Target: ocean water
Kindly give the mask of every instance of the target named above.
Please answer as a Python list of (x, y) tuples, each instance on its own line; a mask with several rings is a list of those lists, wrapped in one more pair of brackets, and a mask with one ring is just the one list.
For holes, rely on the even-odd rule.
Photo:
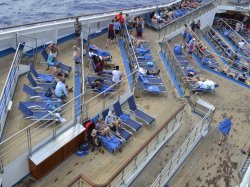
[(0, 28), (10, 26), (41, 21), (59, 18), (63, 18), (69, 16), (74, 16), (93, 13), (109, 11), (126, 8), (133, 8), (141, 6), (149, 5), (153, 5), (166, 2), (166, 0), (0, 0)]

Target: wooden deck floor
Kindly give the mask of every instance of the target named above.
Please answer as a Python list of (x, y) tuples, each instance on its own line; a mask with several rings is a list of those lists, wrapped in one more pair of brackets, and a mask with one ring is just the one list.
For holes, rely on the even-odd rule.
[(14, 57), (14, 53), (11, 54), (4, 57), (0, 58), (0, 65), (1, 73), (0, 77), (1, 75), (0, 84), (0, 94), (1, 94), (6, 81), (6, 76), (7, 78), (12, 62)]
[[(66, 160), (64, 163), (59, 166), (47, 176), (43, 179), (35, 183), (34, 186), (61, 186), (65, 185), (80, 173), (85, 175), (97, 183), (105, 182), (106, 178), (118, 169), (119, 165), (126, 161), (126, 156), (131, 154), (139, 148), (143, 143), (159, 126), (163, 124), (166, 119), (182, 104), (182, 100), (176, 100), (175, 90), (171, 87), (169, 77), (168, 79), (163, 71), (163, 78), (169, 92), (168, 96), (154, 96), (150, 95), (142, 94), (140, 98), (136, 99), (137, 104), (143, 107), (144, 110), (158, 119), (156, 125), (151, 128), (144, 127), (143, 131), (139, 132), (134, 136), (133, 140), (127, 143), (124, 147), (122, 151), (112, 155), (102, 148), (90, 153), (86, 156), (81, 158), (75, 155)], [(120, 65), (122, 63), (119, 48), (115, 46), (115, 49), (111, 49), (112, 56), (114, 61)], [(154, 56), (154, 59), (159, 62), (158, 51), (158, 46), (151, 46), (151, 52)], [(105, 44), (106, 35), (98, 38), (92, 41), (93, 44), (98, 41), (98, 46), (101, 46)], [(156, 39), (156, 34), (150, 37), (154, 42)], [(149, 31), (148, 35), (152, 35), (151, 31)], [(122, 70), (124, 73), (123, 64), (122, 66)], [(100, 45), (100, 41), (104, 42)]]
[[(215, 81), (219, 86), (216, 91), (215, 95), (207, 94), (200, 95), (200, 97), (214, 105), (216, 109), (210, 132), (199, 144), (191, 154), (183, 165), (178, 171), (169, 184), (171, 186), (225, 186), (236, 186), (240, 181), (238, 177), (238, 172), (245, 158), (245, 156), (241, 154), (239, 149), (242, 148), (246, 149), (250, 146), (249, 142), (250, 134), (248, 133), (250, 129), (250, 118), (249, 120), (250, 112), (249, 106), (250, 100), (250, 94), (249, 89), (244, 88), (230, 81), (228, 81), (214, 74), (203, 71), (206, 77)], [(221, 146), (218, 145), (219, 139), (219, 134), (217, 130), (217, 124), (222, 120), (225, 115), (232, 115), (234, 116), (233, 121), (233, 127), (227, 142)], [(190, 62), (195, 65), (194, 61)]]
[[(220, 186), (235, 185), (239, 183), (237, 173), (243, 161), (244, 156), (240, 154), (239, 148), (245, 147), (249, 146), (248, 141), (250, 137), (249, 133), (250, 115), (249, 105), (250, 99), (250, 94), (248, 90), (213, 74), (203, 71), (206, 77), (215, 81), (220, 85), (215, 95), (209, 94), (199, 96), (215, 105), (216, 109), (215, 116), (210, 132), (191, 154), (190, 156), (170, 182), (170, 186), (182, 187), (185, 186)], [(161, 69), (161, 76), (168, 91), (167, 96), (155, 96), (143, 94), (135, 101), (147, 112), (157, 118), (157, 124), (151, 128), (146, 127), (135, 135), (132, 141), (128, 142), (121, 151), (114, 154), (110, 154), (103, 148), (98, 149), (83, 157), (73, 155), (55, 169), (48, 175), (41, 180), (34, 183), (33, 186), (64, 186), (70, 182), (73, 178), (81, 173), (97, 183), (103, 183), (111, 174), (117, 170), (119, 165), (125, 162), (126, 156), (131, 154), (138, 149), (149, 136), (184, 102), (176, 97), (176, 92), (173, 87), (158, 54), (159, 48), (157, 42), (158, 33), (150, 30), (146, 30), (144, 37), (150, 41), (150, 45), (151, 51), (157, 64)], [(157, 157), (158, 160), (150, 166), (151, 171), (147, 170), (136, 180), (135, 186), (148, 186), (154, 179), (147, 176), (155, 176), (159, 171), (159, 164), (164, 166), (166, 162), (174, 153), (193, 127), (185, 125), (186, 128), (180, 129), (173, 138), (168, 146), (164, 147)], [(216, 126), (225, 114), (232, 114), (234, 115), (232, 132), (227, 143), (221, 147), (217, 145), (219, 138)], [(114, 62), (120, 65), (123, 73), (125, 72), (122, 63), (119, 48), (115, 46), (115, 49), (111, 49)], [(71, 56), (71, 49), (72, 45), (70, 42), (61, 45), (64, 50), (63, 57), (67, 59), (72, 65)], [(104, 48), (106, 35), (93, 39), (92, 43)], [(14, 124), (11, 129), (6, 131), (7, 136), (19, 129)], [(185, 112), (187, 124), (194, 120), (187, 111)], [(90, 94), (86, 95), (85, 100), (89, 99), (96, 94)], [(88, 71), (85, 64), (86, 69), (85, 76)], [(19, 99), (18, 95), (14, 98)]]

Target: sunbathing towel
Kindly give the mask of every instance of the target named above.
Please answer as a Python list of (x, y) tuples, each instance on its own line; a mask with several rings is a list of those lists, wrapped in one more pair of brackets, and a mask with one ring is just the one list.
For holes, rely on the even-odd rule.
[(118, 149), (121, 144), (121, 142), (117, 137), (113, 136), (110, 137), (106, 136), (100, 136), (100, 139), (105, 148), (111, 153), (112, 153), (117, 149)]

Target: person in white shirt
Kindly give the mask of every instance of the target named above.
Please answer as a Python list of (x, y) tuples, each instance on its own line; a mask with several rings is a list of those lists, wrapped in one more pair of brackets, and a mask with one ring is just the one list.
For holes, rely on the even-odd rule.
[(238, 46), (240, 49), (244, 49), (245, 47), (245, 43), (243, 39), (242, 41), (238, 42)]
[(112, 72), (112, 82), (117, 83), (121, 80), (122, 74), (120, 70), (119, 71), (119, 66), (116, 66), (114, 70)]
[(109, 111), (107, 116), (105, 118), (104, 124), (110, 127), (111, 130), (116, 132), (117, 135), (120, 135), (118, 129), (119, 127), (122, 128), (121, 126), (122, 124), (121, 125), (121, 120), (114, 116), (112, 112), (113, 111)]

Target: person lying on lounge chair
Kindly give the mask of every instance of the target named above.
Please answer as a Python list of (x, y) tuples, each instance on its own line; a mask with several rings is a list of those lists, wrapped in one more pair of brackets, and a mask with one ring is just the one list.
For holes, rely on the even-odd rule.
[[(113, 58), (111, 57), (113, 56), (100, 56), (95, 53), (94, 52), (93, 48), (91, 48), (90, 47), (89, 52), (88, 54), (90, 58), (93, 58), (94, 55), (99, 57), (99, 58), (104, 61), (108, 61)], [(98, 49), (97, 46), (96, 48)]]
[(96, 89), (101, 90), (102, 89), (102, 85), (104, 81), (100, 78), (97, 78), (91, 86), (92, 89)]
[(112, 131), (116, 132), (117, 135), (120, 135), (118, 129), (118, 128), (122, 128), (122, 125), (121, 120), (117, 118), (117, 117), (113, 115), (112, 111), (109, 111), (107, 117), (106, 115), (104, 124), (108, 126), (109, 126)]
[(130, 31), (130, 37), (132, 41), (131, 41), (134, 46), (136, 47), (140, 47), (142, 45), (140, 44), (146, 43), (150, 42), (149, 41), (141, 39), (135, 38), (133, 35), (133, 31)]
[(97, 55), (93, 55), (92, 58), (93, 61), (95, 65), (96, 65), (101, 62), (103, 63), (103, 67), (106, 68), (111, 68), (115, 67), (115, 64), (112, 63), (107, 61), (103, 60), (103, 58)]

